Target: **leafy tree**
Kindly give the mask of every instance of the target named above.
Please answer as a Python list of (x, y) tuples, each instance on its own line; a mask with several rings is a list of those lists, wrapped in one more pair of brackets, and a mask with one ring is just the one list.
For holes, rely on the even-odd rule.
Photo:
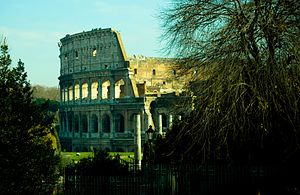
[(57, 166), (59, 163), (59, 158), (52, 144), (50, 128), (51, 128), (51, 121), (45, 119), (44, 106), (38, 106), (33, 102), (32, 95), (32, 91), (29, 83), (27, 80), (27, 75), (25, 71), (23, 62), (19, 61), (16, 67), (11, 67), (11, 61), (7, 45), (5, 41), (1, 44), (0, 65), (0, 149), (0, 192), (4, 194), (44, 194), (51, 193), (58, 178), (58, 171)]
[(33, 103), (37, 105), (37, 106), (42, 108), (43, 109), (44, 119), (48, 121), (48, 123), (52, 123), (55, 128), (52, 130), (58, 130), (59, 127), (58, 122), (58, 117), (59, 102), (55, 100), (46, 99), (42, 98), (37, 98), (33, 100)]
[(163, 37), (167, 42), (167, 51), (177, 54), (177, 64), (181, 74), (190, 76), (191, 80), (189, 87), (191, 93), (194, 97), (194, 109), (174, 131), (170, 133), (172, 147), (168, 154), (176, 154), (177, 158), (205, 162), (216, 160), (223, 160), (244, 163), (276, 163), (291, 160), (299, 150), (299, 83), (299, 64), (300, 2), (296, 0), (215, 0), (210, 1), (202, 0), (174, 0), (170, 7), (163, 11), (161, 16), (165, 32)]

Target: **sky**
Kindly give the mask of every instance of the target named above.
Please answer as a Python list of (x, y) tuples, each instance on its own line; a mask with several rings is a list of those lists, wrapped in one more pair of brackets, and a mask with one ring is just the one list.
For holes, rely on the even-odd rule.
[(28, 75), (28, 79), (32, 85), (41, 85), (51, 87), (58, 87), (59, 83), (58, 79), (60, 69), (58, 41), (67, 34), (72, 34), (97, 28), (113, 28), (120, 32), (121, 36), (127, 55), (132, 55), (136, 54), (151, 57), (165, 57), (161, 51), (163, 46), (160, 42), (160, 36), (162, 32), (158, 18), (159, 12), (169, 3), (165, 0), (0, 0), (0, 41), (2, 42), (5, 38), (9, 47), (9, 51), (13, 61), (14, 66), (20, 58), (25, 64), (25, 70)]

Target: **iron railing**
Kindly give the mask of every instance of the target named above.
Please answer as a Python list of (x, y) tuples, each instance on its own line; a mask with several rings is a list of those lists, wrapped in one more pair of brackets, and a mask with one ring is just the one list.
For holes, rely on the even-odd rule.
[(256, 192), (267, 186), (281, 184), (284, 180), (282, 170), (277, 167), (249, 166), (237, 166), (184, 165), (144, 165), (141, 170), (134, 170), (125, 175), (107, 175), (103, 176), (99, 175), (78, 175), (72, 172), (65, 171), (64, 182), (64, 194), (90, 194), (125, 195), (167, 195), (184, 194), (188, 195), (199, 194), (222, 194), (226, 193), (237, 194), (241, 193), (244, 194), (259, 194)]

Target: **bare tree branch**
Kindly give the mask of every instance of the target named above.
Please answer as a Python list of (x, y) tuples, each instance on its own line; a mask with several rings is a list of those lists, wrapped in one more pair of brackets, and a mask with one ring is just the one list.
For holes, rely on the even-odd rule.
[[(191, 140), (186, 148), (185, 155), (192, 155), (192, 152), (201, 151), (209, 156), (212, 150), (217, 151), (227, 152), (226, 157), (233, 158), (237, 146), (246, 147), (249, 153), (248, 160), (256, 155), (251, 148), (269, 148), (273, 145), (279, 144), (281, 148), (297, 148), (300, 124), (299, 117), (299, 43), (300, 25), (299, 21), (300, 11), (300, 3), (295, 0), (247, 0), (243, 1), (239, 0), (174, 0), (172, 6), (164, 11), (161, 16), (165, 32), (162, 37), (167, 41), (166, 51), (177, 53), (177, 65), (180, 69), (182, 74), (196, 72), (189, 85), (190, 91), (196, 96), (195, 108), (188, 120), (189, 124), (182, 126), (177, 136), (176, 144), (181, 144), (182, 138)], [(284, 139), (279, 135), (284, 135)]]

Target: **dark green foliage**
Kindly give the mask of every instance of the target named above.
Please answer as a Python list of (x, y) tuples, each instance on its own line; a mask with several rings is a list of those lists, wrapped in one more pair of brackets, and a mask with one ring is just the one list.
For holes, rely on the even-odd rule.
[(45, 107), (47, 111), (52, 112), (54, 113), (58, 111), (59, 107), (59, 102), (55, 100), (46, 99), (42, 98), (36, 98), (34, 101), (34, 102), (36, 105)]
[(299, 111), (300, 107), (299, 100), (299, 77), (300, 73), (299, 64), (300, 23), (298, 21), (300, 17), (300, 2), (295, 0), (277, 0), (263, 1), (259, 0), (243, 1), (234, 0), (228, 1), (182, 0), (174, 0), (172, 6), (164, 12), (162, 16), (164, 23), (165, 37), (169, 42), (167, 49), (177, 52), (179, 58), (177, 62), (181, 74), (193, 73), (189, 88), (191, 93), (194, 97), (194, 109), (174, 131), (170, 133), (173, 148), (168, 152), (182, 159), (204, 162), (219, 161), (246, 163), (278, 163), (291, 161), (291, 157), (299, 152), (299, 134), (300, 124)]
[(51, 124), (52, 123), (54, 127), (51, 129), (53, 130), (52, 133), (55, 134), (59, 127), (58, 126), (58, 116), (59, 102), (55, 100), (51, 100), (42, 98), (38, 98), (33, 100), (33, 103), (37, 106), (41, 108), (43, 112), (41, 113), (43, 116), (43, 123), (47, 124)]
[(77, 164), (73, 164), (69, 165), (66, 168), (66, 172), (67, 170), (69, 174), (71, 173), (79, 175), (86, 175), (90, 176), (95, 175), (100, 176), (107, 175), (124, 175), (128, 173), (128, 165), (121, 162), (120, 156), (118, 155), (114, 158), (109, 155), (109, 153), (103, 150), (98, 150), (94, 152), (94, 157), (92, 158), (85, 158), (80, 160)]
[(50, 139), (50, 129), (53, 121), (45, 119), (45, 107), (36, 105), (32, 100), (32, 93), (30, 85), (26, 79), (27, 76), (24, 70), (24, 65), (20, 60), (15, 68), (11, 68), (11, 60), (8, 51), (8, 47), (5, 42), (1, 45), (0, 62), (0, 149), (0, 192), (3, 194), (42, 194), (51, 193), (58, 178), (58, 173), (57, 166), (59, 163), (59, 157), (55, 154), (55, 150)]

